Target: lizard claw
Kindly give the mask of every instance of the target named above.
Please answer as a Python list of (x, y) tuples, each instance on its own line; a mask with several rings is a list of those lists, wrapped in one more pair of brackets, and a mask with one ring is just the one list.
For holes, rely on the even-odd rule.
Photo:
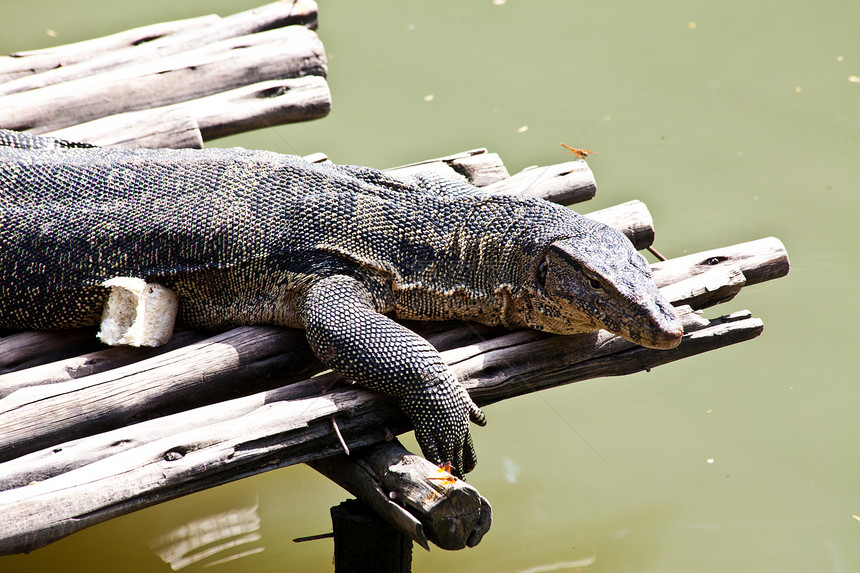
[(471, 421), (478, 425), (482, 427), (487, 425), (487, 421), (486, 416), (480, 408), (470, 399), (470, 412), (469, 412)]
[(401, 401), (401, 406), (411, 418), (415, 431), (415, 436), (425, 458), (437, 465), (450, 461), (452, 468), (452, 474), (460, 477), (473, 470), (477, 462), (477, 457), (469, 430), (469, 420), (482, 426), (486, 424), (486, 416), (473, 402), (464, 388), (454, 379), (450, 383), (437, 386), (430, 392), (419, 392)]

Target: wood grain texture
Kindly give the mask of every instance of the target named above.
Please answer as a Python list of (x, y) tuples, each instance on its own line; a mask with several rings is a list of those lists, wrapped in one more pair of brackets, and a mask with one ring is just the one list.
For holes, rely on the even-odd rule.
[(215, 15), (211, 15), (177, 21), (154, 24), (78, 43), (25, 52), (17, 52), (9, 57), (0, 58), (0, 96), (32, 90), (84, 78), (96, 78), (105, 72), (138, 62), (154, 60), (197, 49), (201, 46), (222, 40), (256, 33), (291, 25), (305, 26), (312, 29), (316, 27), (318, 10), (314, 2), (307, 0), (297, 0), (273, 3), (222, 18)]

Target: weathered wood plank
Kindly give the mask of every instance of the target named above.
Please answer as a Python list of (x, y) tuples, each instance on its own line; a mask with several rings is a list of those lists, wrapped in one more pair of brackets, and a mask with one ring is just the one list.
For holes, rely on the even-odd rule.
[(105, 147), (202, 148), (204, 139), (209, 140), (244, 131), (276, 125), (310, 120), (325, 116), (331, 110), (331, 95), (326, 80), (318, 76), (306, 76), (300, 78), (265, 81), (173, 105), (116, 114), (45, 133), (65, 140), (85, 142)]
[(748, 242), (705, 251), (671, 259), (667, 261), (655, 263), (652, 267), (657, 285), (661, 287), (706, 272), (717, 267), (726, 268), (736, 268), (744, 274), (746, 285), (751, 285), (785, 276), (789, 271), (789, 260), (784, 246), (780, 240), (774, 237), (769, 237)]
[[(87, 77), (10, 95), (0, 98), (0, 126), (10, 129), (31, 130), (35, 133), (42, 133), (120, 113), (174, 104), (207, 96), (246, 85), (270, 80), (313, 75), (326, 76), (326, 60), (323, 45), (314, 32), (302, 26), (290, 26), (249, 35), (226, 39), (171, 56), (131, 64), (107, 71), (91, 78)], [(112, 97), (116, 93), (124, 94), (122, 98)]]
[[(179, 331), (174, 333), (170, 341), (163, 345), (155, 348), (121, 346), (106, 348), (83, 354), (78, 353), (78, 346), (73, 351), (74, 355), (68, 358), (0, 375), (0, 399), (19, 389), (32, 386), (60, 383), (81, 378), (137, 362), (202, 340), (209, 335), (198, 332), (188, 331)], [(85, 335), (82, 339), (87, 343), (83, 348), (91, 347), (95, 336), (90, 330), (75, 331)], [(41, 338), (37, 341), (36, 352), (44, 356), (46, 341)]]
[[(32, 90), (84, 78), (96, 77), (105, 72), (131, 63), (165, 57), (197, 49), (201, 46), (229, 38), (247, 35), (292, 25), (316, 28), (318, 10), (316, 3), (310, 0), (276, 2), (222, 18), (214, 15), (174, 22), (161, 23), (79, 43), (28, 52), (16, 52), (13, 57), (0, 59), (0, 91), (0, 96)], [(13, 75), (24, 75), (9, 82)], [(32, 71), (43, 72), (31, 76)]]
[(645, 249), (653, 244), (655, 235), (653, 220), (649, 211), (645, 204), (638, 200), (634, 200), (622, 204), (585, 214), (585, 216), (601, 222), (620, 231), (625, 234), (637, 250)]
[(332, 99), (326, 79), (316, 74), (297, 78), (271, 80), (245, 86), (181, 104), (181, 108), (195, 116), (205, 140), (209, 140), (250, 130), (269, 127), (274, 125), (307, 121), (323, 117), (330, 112)]
[(451, 167), (457, 172), (462, 174), (475, 186), (482, 187), (506, 179), (510, 176), (504, 164), (498, 154), (494, 153), (487, 153), (483, 154), (454, 159), (450, 163)]
[[(216, 14), (153, 24), (119, 32), (111, 35), (79, 42), (40, 49), (14, 52), (8, 56), (0, 56), (0, 82), (5, 93), (11, 81), (17, 78), (61, 68), (67, 68), (82, 61), (107, 53), (139, 45), (189, 28), (208, 25), (220, 20)], [(28, 86), (20, 89), (33, 89)]]
[(498, 155), (489, 153), (485, 149), (481, 148), (465, 152), (388, 169), (388, 172), (398, 176), (406, 176), (424, 172), (430, 172), (442, 177), (459, 181), (467, 180), (491, 193), (539, 197), (559, 204), (568, 205), (588, 200), (594, 197), (597, 188), (593, 174), (585, 161), (576, 161), (540, 167), (530, 167), (510, 177), (502, 178), (503, 165), (499, 167)]
[(47, 132), (44, 135), (76, 142), (88, 143), (103, 147), (148, 148), (187, 148), (202, 149), (204, 145), (201, 131), (196, 119), (179, 106), (167, 106), (150, 110), (141, 110), (122, 113)]
[(0, 373), (21, 369), (72, 356), (98, 348), (94, 330), (86, 329), (73, 329), (75, 330), (33, 331), (16, 333), (0, 338)]
[(284, 383), (281, 372), (294, 379), (313, 364), (310, 351), (303, 342), (304, 336), (300, 331), (270, 327), (241, 327), (212, 338), (123, 367), (67, 382), (21, 388), (0, 400), (0, 460), (8, 460), (24, 453), (64, 441), (125, 425), (133, 421), (188, 407), (192, 403), (209, 403), (236, 394), (238, 385), (244, 385), (246, 394), (259, 389), (260, 384), (270, 387)]
[(564, 205), (568, 205), (588, 200), (594, 197), (596, 193), (596, 185), (593, 173), (585, 161), (579, 160), (541, 167), (531, 167), (523, 170), (508, 178), (486, 186), (485, 190), (493, 193), (504, 194), (513, 194), (532, 197), (541, 197), (553, 202)]

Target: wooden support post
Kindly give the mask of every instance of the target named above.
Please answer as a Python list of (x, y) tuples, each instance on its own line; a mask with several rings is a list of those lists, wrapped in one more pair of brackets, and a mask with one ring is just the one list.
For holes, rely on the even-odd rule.
[(364, 573), (370, 571), (381, 573), (407, 573), (411, 572), (412, 552), (412, 542), (409, 537), (382, 519), (360, 501), (348, 500), (330, 509), (334, 534), (334, 557), (335, 573)]

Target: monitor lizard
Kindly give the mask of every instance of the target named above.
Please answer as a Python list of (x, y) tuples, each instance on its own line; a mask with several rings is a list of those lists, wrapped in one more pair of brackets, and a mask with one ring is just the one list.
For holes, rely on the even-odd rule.
[(324, 365), (373, 390), (394, 396), (411, 420), (423, 454), (434, 463), (450, 462), (458, 476), (472, 470), (477, 464), (468, 422), (484, 425), (487, 420), (431, 344), (393, 319), (462, 320), (566, 334), (606, 329), (636, 343), (661, 350), (678, 345), (684, 332), (672, 306), (657, 290), (645, 260), (621, 232), (543, 199), (490, 195), (473, 186), (426, 174), (400, 178), (366, 167), (308, 163), (299, 157), (244, 149), (108, 149), (0, 129), (0, 327), (19, 329), (78, 328), (98, 323), (108, 291), (102, 283), (115, 277), (138, 277), (174, 290), (179, 300), (178, 324), (187, 328), (221, 330), (245, 324), (272, 324), (305, 329), (309, 344)]

